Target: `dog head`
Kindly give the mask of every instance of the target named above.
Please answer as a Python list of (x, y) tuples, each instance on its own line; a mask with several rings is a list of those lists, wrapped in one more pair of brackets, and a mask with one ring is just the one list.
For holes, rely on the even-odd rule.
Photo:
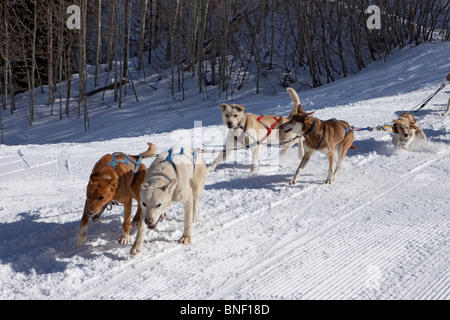
[(148, 183), (142, 184), (140, 193), (141, 197), (141, 204), (143, 221), (147, 225), (150, 230), (153, 230), (157, 225), (161, 217), (167, 212), (171, 205), (172, 201), (172, 196), (176, 187), (177, 183), (177, 179), (172, 179), (168, 184), (162, 187), (155, 187)]
[(225, 125), (230, 129), (236, 129), (241, 127), (245, 125), (245, 117), (244, 106), (242, 105), (233, 104), (230, 106), (226, 104), (221, 104), (220, 107), (222, 110), (222, 120)]
[(313, 112), (309, 113), (299, 113), (295, 114), (291, 117), (289, 121), (279, 127), (279, 129), (286, 133), (291, 132), (292, 132), (298, 135), (302, 135), (310, 128), (314, 121), (314, 119), (312, 116)]
[(399, 134), (401, 138), (406, 139), (407, 139), (412, 135), (413, 135), (415, 131), (419, 128), (416, 122), (409, 122), (411, 121), (405, 118), (399, 118), (401, 119), (394, 120), (393, 123), (393, 128), (394, 132)]
[(85, 210), (84, 212), (87, 216), (92, 217), (92, 221), (97, 221), (100, 216), (112, 200), (114, 196), (119, 183), (117, 179), (110, 176), (111, 175), (94, 173), (95, 174), (91, 174), (89, 182), (87, 187), (86, 196)]

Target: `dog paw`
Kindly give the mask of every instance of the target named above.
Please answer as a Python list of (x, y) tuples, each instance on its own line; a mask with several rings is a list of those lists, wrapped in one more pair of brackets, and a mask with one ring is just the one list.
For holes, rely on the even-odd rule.
[(331, 184), (332, 182), (332, 180), (328, 179), (323, 182), (326, 184)]
[(137, 246), (133, 246), (130, 251), (131, 256), (132, 255), (135, 255), (141, 252), (141, 248), (137, 248)]
[(120, 245), (122, 246), (126, 245), (130, 243), (130, 237), (128, 235), (124, 234), (122, 234), (118, 240), (117, 240)]
[(289, 183), (289, 185), (295, 185), (296, 184), (296, 180), (291, 180)]
[(252, 165), (251, 169), (250, 174), (257, 174), (258, 172), (258, 166), (256, 166)]
[(83, 245), (86, 241), (87, 237), (87, 227), (81, 227), (77, 235), (76, 242), (77, 245), (79, 246)]
[(84, 236), (79, 236), (76, 238), (76, 242), (77, 246), (81, 246), (82, 245), (86, 242), (86, 238), (88, 238), (86, 236), (82, 237)]
[(182, 236), (179, 240), (178, 242), (184, 245), (191, 244), (192, 242), (192, 237), (190, 236)]

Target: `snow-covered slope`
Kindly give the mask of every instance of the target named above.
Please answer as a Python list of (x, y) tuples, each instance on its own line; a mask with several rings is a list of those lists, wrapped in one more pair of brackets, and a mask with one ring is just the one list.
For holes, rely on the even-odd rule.
[[(175, 144), (190, 144), (211, 150), (222, 144), (226, 129), (220, 122), (219, 98), (206, 99), (190, 90), (188, 102), (173, 102), (165, 88), (148, 93), (140, 86), (140, 102), (128, 96), (122, 109), (104, 111), (105, 107), (90, 104), (91, 131), (84, 133), (82, 123), (71, 119), (52, 121), (42, 118), (29, 129), (4, 114), (5, 144), (0, 147), (0, 299), (450, 299), (449, 241), (450, 177), (450, 119), (441, 116), (449, 97), (448, 86), (416, 115), (428, 138), (426, 142), (414, 144), (409, 151), (394, 148), (391, 143), (392, 133), (368, 130), (355, 133), (356, 150), (350, 150), (335, 184), (325, 185), (328, 162), (323, 155), (315, 153), (295, 186), (287, 185), (299, 163), (296, 146), (284, 157), (278, 157), (278, 148), (271, 148), (261, 154), (261, 165), (259, 175), (249, 175), (251, 155), (242, 150), (235, 152), (236, 163), (224, 164), (208, 175), (200, 206), (200, 221), (193, 227), (193, 245), (183, 246), (177, 243), (183, 228), (183, 206), (174, 204), (167, 218), (153, 231), (148, 231), (142, 254), (129, 256), (130, 245), (122, 247), (115, 241), (121, 233), (122, 209), (118, 206), (104, 213), (97, 223), (90, 223), (86, 245), (76, 247), (75, 239), (85, 199), (85, 189), (91, 169), (102, 154), (118, 151), (137, 153), (145, 150), (147, 141), (155, 143), (160, 152)], [(450, 70), (450, 42), (403, 49), (383, 62), (374, 63), (358, 74), (317, 89), (299, 92), (304, 108), (322, 119), (336, 117), (358, 127), (388, 124), (402, 112), (414, 108), (439, 87)], [(287, 115), (292, 107), (289, 95), (282, 91), (273, 97), (271, 88), (258, 95), (248, 92), (236, 93), (234, 102), (244, 104), (250, 113)], [(210, 163), (217, 154), (204, 152), (205, 162)], [(203, 127), (195, 127), (194, 121), (202, 121)], [(149, 166), (152, 159), (144, 160)]]

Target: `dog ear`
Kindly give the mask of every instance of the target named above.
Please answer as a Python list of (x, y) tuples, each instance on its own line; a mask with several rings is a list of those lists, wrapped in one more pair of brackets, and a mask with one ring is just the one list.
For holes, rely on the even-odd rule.
[(235, 104), (231, 106), (239, 111), (239, 112), (243, 112), (245, 108), (243, 105), (238, 105)]
[(312, 118), (312, 114), (313, 115), (315, 111), (313, 111), (309, 113), (305, 113), (306, 118)]
[(395, 134), (399, 133), (397, 126), (398, 120), (394, 120), (393, 123), (392, 129), (394, 133), (397, 133)]
[(222, 105), (221, 103), (219, 107), (224, 111), (227, 107), (228, 107), (230, 106), (224, 103)]
[(173, 194), (174, 191), (177, 183), (177, 179), (175, 178), (173, 179), (165, 186), (163, 190), (168, 192), (169, 194)]
[(107, 182), (111, 189), (116, 190), (119, 184), (119, 183), (118, 179), (108, 179)]
[(99, 177), (98, 173), (92, 173), (89, 178), (89, 184), (91, 184), (98, 180), (99, 178)]

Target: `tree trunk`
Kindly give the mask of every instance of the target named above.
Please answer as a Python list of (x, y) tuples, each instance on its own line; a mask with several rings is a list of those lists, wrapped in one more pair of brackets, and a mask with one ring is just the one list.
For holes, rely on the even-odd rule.
[(97, 47), (96, 54), (95, 73), (94, 86), (96, 87), (99, 85), (98, 80), (98, 71), (100, 62), (101, 54), (101, 37), (102, 31), (101, 33), (102, 21), (102, 0), (98, 0), (97, 24)]
[[(130, 40), (129, 42), (130, 34), (130, 9), (131, 1), (129, 0), (125, 0), (125, 11), (124, 24), (125, 28), (124, 33), (124, 39), (123, 66), (123, 70), (121, 82), (123, 80), (127, 80), (128, 78), (128, 64), (129, 50)], [(126, 96), (126, 85), (124, 92)]]
[(49, 28), (48, 41), (48, 77), (49, 99), (49, 104), (51, 104), (51, 114), (53, 115), (54, 92), (53, 77), (53, 0), (49, 0), (47, 11), (48, 15)]
[(35, 85), (36, 59), (36, 48), (37, 26), (37, 0), (36, 0), (32, 3), (34, 3), (33, 22), (33, 29), (32, 52), (31, 65), (32, 65), (31, 69), (30, 82), (31, 80), (30, 91), (30, 99), (29, 103), (30, 119), (30, 126), (31, 126), (35, 119), (35, 108), (34, 110), (35, 104), (35, 98), (34, 93)]
[(141, 0), (141, 10), (142, 14), (141, 19), (141, 27), (139, 40), (138, 47), (138, 68), (136, 69), (141, 70), (143, 67), (143, 58), (144, 46), (146, 27), (146, 18), (147, 14), (148, 0)]

